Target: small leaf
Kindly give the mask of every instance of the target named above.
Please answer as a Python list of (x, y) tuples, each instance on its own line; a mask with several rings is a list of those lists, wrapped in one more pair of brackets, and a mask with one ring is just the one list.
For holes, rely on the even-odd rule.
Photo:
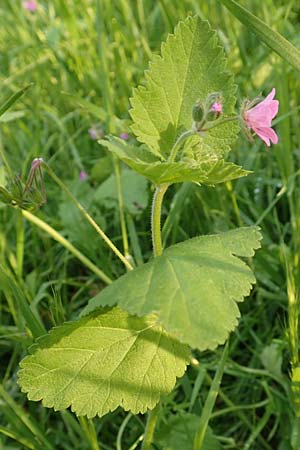
[(19, 381), (22, 391), (27, 393), (30, 400), (38, 401), (42, 399), (44, 406), (60, 410), (70, 407), (78, 415), (86, 415), (90, 418), (96, 415), (102, 416), (120, 406), (136, 414), (151, 409), (158, 403), (160, 396), (169, 393), (173, 388), (177, 378), (183, 375), (189, 360), (189, 349), (172, 338), (159, 326), (155, 325), (155, 318), (150, 316), (141, 318), (131, 316), (117, 308), (109, 310), (96, 310), (90, 315), (52, 330), (49, 334), (37, 340), (36, 344), (30, 348), (30, 354), (20, 363)]
[(230, 162), (226, 162), (222, 159), (218, 160), (209, 157), (205, 162), (189, 160), (184, 160), (177, 162), (171, 162), (161, 161), (143, 148), (138, 148), (124, 143), (121, 139), (110, 137), (109, 140), (104, 140), (98, 141), (104, 146), (114, 153), (130, 167), (156, 184), (171, 183), (192, 182), (209, 185), (213, 185), (245, 176), (251, 173)]
[(91, 170), (91, 176), (92, 180), (96, 182), (98, 184), (100, 184), (108, 178), (113, 172), (113, 164), (112, 159), (110, 155), (108, 155), (98, 159), (93, 166)]
[[(195, 435), (199, 428), (200, 417), (193, 414), (185, 413), (180, 413), (180, 414), (172, 417), (168, 420), (167, 424), (163, 424), (157, 433), (155, 441), (158, 445), (162, 446), (163, 450), (193, 450), (194, 448), (193, 444)], [(210, 428), (208, 427), (201, 450), (221, 450), (220, 444)]]
[[(134, 123), (132, 129), (139, 141), (146, 144), (153, 153), (162, 158), (167, 158), (175, 142), (182, 131), (190, 130), (192, 126), (192, 110), (195, 102), (199, 100), (204, 103), (208, 95), (214, 92), (220, 92), (224, 99), (223, 105), (224, 117), (232, 115), (235, 102), (235, 88), (232, 75), (226, 71), (226, 61), (223, 49), (219, 45), (217, 35), (210, 27), (208, 23), (197, 16), (188, 18), (177, 26), (173, 35), (169, 35), (166, 43), (162, 44), (161, 54), (154, 57), (149, 69), (145, 74), (146, 84), (135, 89), (131, 101), (132, 108), (130, 113)], [(206, 132), (202, 137), (198, 136), (198, 142), (201, 152), (210, 152), (222, 157), (230, 150), (229, 146), (235, 139), (240, 127), (235, 122), (228, 122)]]
[(128, 273), (120, 278), (91, 300), (83, 312), (87, 313), (100, 306), (117, 304), (123, 309), (129, 312), (141, 316), (154, 311), (157, 315), (157, 321), (162, 324), (167, 331), (175, 335), (180, 341), (202, 350), (215, 348), (218, 344), (222, 344), (237, 324), (237, 319), (240, 315), (236, 302), (240, 302), (250, 293), (251, 287), (255, 280), (251, 270), (246, 264), (234, 255), (249, 257), (254, 254), (254, 249), (259, 248), (261, 236), (257, 227), (245, 227), (216, 235), (200, 236), (167, 248), (162, 255)]
[(282, 354), (282, 350), (277, 342), (272, 342), (271, 344), (265, 347), (262, 351), (260, 358), (262, 363), (266, 370), (267, 370), (272, 374), (278, 377), (278, 378), (282, 377), (282, 365), (283, 359)]

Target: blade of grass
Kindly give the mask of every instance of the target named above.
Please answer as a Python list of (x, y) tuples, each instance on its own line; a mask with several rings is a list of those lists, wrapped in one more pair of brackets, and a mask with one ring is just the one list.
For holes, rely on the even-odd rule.
[(211, 386), (206, 400), (203, 408), (199, 423), (199, 429), (195, 436), (194, 443), (194, 450), (201, 450), (208, 425), (212, 412), (219, 390), (221, 381), (223, 374), (228, 354), (228, 349), (229, 345), (228, 340), (224, 347), (220, 361)]
[(46, 232), (54, 239), (62, 245), (68, 250), (77, 258), (87, 267), (98, 276), (103, 281), (107, 284), (111, 284), (112, 280), (101, 270), (85, 256), (65, 238), (53, 228), (45, 222), (28, 211), (22, 210), (22, 213), (25, 218)]
[(262, 41), (296, 69), (300, 70), (300, 51), (278, 32), (269, 27), (266, 23), (239, 4), (233, 0), (219, 0), (233, 15), (251, 31), (255, 33)]
[(40, 425), (33, 420), (33, 418), (28, 415), (13, 399), (6, 391), (0, 383), (0, 396), (8, 405), (12, 409), (16, 415), (26, 426), (32, 433), (42, 444), (45, 450), (54, 450), (54, 448), (48, 440), (42, 431)]
[(25, 87), (19, 90), (8, 98), (0, 108), (0, 116), (2, 116), (18, 99), (23, 96), (26, 91), (32, 86), (32, 83), (25, 86)]
[(44, 327), (41, 322), (35, 315), (31, 309), (25, 296), (17, 284), (11, 276), (7, 274), (4, 268), (0, 266), (0, 277), (1, 285), (3, 285), (6, 290), (10, 290), (18, 305), (22, 315), (24, 317), (26, 324), (30, 331), (33, 337), (36, 338), (46, 333), (46, 329)]

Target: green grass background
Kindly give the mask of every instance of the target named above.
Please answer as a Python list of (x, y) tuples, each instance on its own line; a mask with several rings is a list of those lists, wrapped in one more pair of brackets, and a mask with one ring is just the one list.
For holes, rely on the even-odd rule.
[[(209, 423), (224, 449), (260, 450), (264, 449), (299, 450), (300, 420), (300, 374), (298, 352), (300, 208), (299, 174), (300, 118), (299, 114), (300, 82), (299, 71), (291, 67), (267, 47), (216, 0), (55, 0), (38, 2), (38, 10), (32, 14), (24, 10), (21, 0), (2, 0), (0, 6), (0, 105), (17, 90), (29, 83), (34, 84), (0, 125), (0, 147), (13, 172), (26, 177), (33, 157), (43, 157), (120, 248), (131, 253), (139, 264), (152, 253), (149, 221), (152, 187), (139, 180), (132, 186), (124, 179), (122, 187), (125, 203), (123, 215), (119, 213), (114, 165), (97, 143), (90, 138), (87, 130), (93, 126), (104, 133), (130, 133), (128, 109), (132, 88), (143, 81), (143, 74), (153, 53), (159, 52), (160, 45), (179, 20), (196, 13), (210, 22), (224, 46), (238, 86), (238, 102), (276, 88), (281, 110), (275, 122), (280, 144), (267, 150), (258, 139), (251, 143), (241, 134), (232, 151), (232, 160), (255, 173), (249, 177), (213, 189), (187, 184), (173, 187), (167, 194), (163, 211), (163, 235), (166, 246), (196, 235), (226, 230), (242, 225), (258, 224), (262, 227), (263, 246), (251, 264), (255, 272), (257, 284), (250, 298), (241, 306), (242, 316), (238, 329), (231, 335), (229, 354), (219, 395)], [(133, 417), (119, 410), (101, 419), (78, 419), (69, 411), (55, 412), (27, 400), (17, 386), (18, 361), (24, 356), (36, 329), (46, 329), (76, 317), (81, 307), (104, 286), (104, 282), (60, 244), (39, 228), (25, 220), (17, 210), (0, 205), (0, 449), (118, 449), (138, 449), (145, 424), (144, 416)], [(123, 268), (50, 178), (45, 176), (48, 203), (38, 212), (39, 218), (53, 227), (113, 280), (123, 272)], [(189, 412), (200, 415), (220, 357), (219, 351), (195, 355), (201, 364), (190, 368), (173, 393), (164, 399), (160, 422), (167, 423), (171, 415)], [(292, 0), (242, 0), (242, 4), (300, 48), (300, 3)], [(6, 168), (0, 164), (0, 184), (5, 184)], [(81, 182), (78, 174), (85, 170), (89, 180)]]

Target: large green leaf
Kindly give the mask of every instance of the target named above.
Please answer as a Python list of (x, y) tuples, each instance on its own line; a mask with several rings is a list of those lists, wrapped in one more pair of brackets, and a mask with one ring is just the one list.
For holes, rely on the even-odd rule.
[(236, 302), (243, 301), (244, 296), (248, 295), (255, 279), (249, 267), (242, 261), (234, 255), (249, 257), (254, 254), (254, 250), (260, 247), (260, 234), (257, 227), (246, 227), (216, 235), (200, 236), (167, 248), (162, 255), (156, 258), (121, 277), (91, 300), (83, 312), (86, 313), (101, 305), (118, 305), (129, 312), (141, 316), (154, 311), (157, 315), (157, 321), (162, 324), (167, 331), (173, 334), (181, 341), (201, 350), (212, 349), (224, 342), (237, 323), (237, 319), (240, 314)]
[[(194, 450), (194, 437), (199, 428), (200, 417), (196, 415), (187, 413), (180, 413), (179, 415), (173, 416), (165, 423), (160, 427), (156, 434), (155, 444), (156, 442), (164, 450)], [(221, 450), (220, 444), (209, 427), (206, 432), (203, 444), (201, 450)]]
[(19, 384), (30, 400), (38, 401), (43, 400), (44, 406), (60, 410), (70, 406), (77, 415), (102, 416), (120, 406), (135, 413), (143, 412), (154, 407), (159, 400), (160, 396), (171, 391), (175, 384), (176, 378), (182, 376), (189, 361), (189, 348), (168, 335), (161, 327), (155, 324), (155, 318), (151, 316), (140, 318), (131, 316), (117, 308), (109, 310), (97, 310), (88, 316), (54, 329), (47, 335), (37, 340), (37, 344), (30, 348), (30, 354), (21, 363), (21, 369), (19, 373)]
[(98, 141), (104, 146), (114, 153), (130, 167), (156, 184), (169, 183), (192, 182), (209, 185), (213, 185), (245, 176), (251, 173), (232, 163), (219, 159), (208, 158), (208, 160), (202, 162), (191, 159), (184, 159), (178, 162), (173, 162), (161, 161), (152, 154), (146, 151), (144, 147), (139, 147), (130, 146), (120, 139), (111, 136), (108, 140), (104, 140)]
[[(232, 114), (235, 103), (235, 88), (232, 77), (226, 70), (226, 61), (223, 50), (219, 45), (217, 35), (210, 27), (208, 23), (196, 16), (187, 18), (177, 26), (173, 35), (169, 35), (166, 43), (162, 45), (161, 54), (154, 57), (149, 69), (145, 74), (146, 84), (135, 89), (131, 101), (132, 108), (130, 113), (134, 123), (132, 129), (139, 141), (146, 144), (153, 153), (161, 157), (167, 157), (176, 140), (182, 131), (191, 129), (192, 123), (192, 109), (196, 101), (200, 100), (204, 102), (209, 94), (216, 92), (222, 93), (224, 98), (223, 106), (224, 116)], [(202, 137), (198, 136), (199, 154), (212, 153), (221, 157), (229, 151), (229, 146), (235, 138), (239, 128), (235, 122), (227, 122), (206, 132)]]

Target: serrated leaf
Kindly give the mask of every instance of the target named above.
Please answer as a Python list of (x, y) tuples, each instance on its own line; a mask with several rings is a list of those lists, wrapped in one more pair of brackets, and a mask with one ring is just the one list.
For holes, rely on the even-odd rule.
[[(163, 450), (194, 450), (194, 437), (199, 428), (200, 417), (193, 414), (185, 413), (181, 413), (181, 414), (171, 417), (166, 424), (164, 423), (157, 432), (155, 442), (162, 447)], [(208, 427), (201, 450), (221, 450), (221, 445), (209, 427)]]
[(60, 410), (70, 407), (76, 414), (91, 417), (97, 415), (102, 416), (120, 406), (136, 414), (153, 408), (158, 402), (161, 395), (169, 393), (175, 385), (176, 377), (182, 376), (189, 361), (189, 348), (168, 335), (161, 326), (156, 326), (154, 316), (140, 318), (132, 316), (118, 308), (97, 310), (88, 316), (54, 329), (47, 335), (37, 340), (36, 344), (30, 348), (30, 354), (20, 363), (19, 381), (22, 391), (27, 393), (29, 399), (36, 401), (42, 400), (44, 406)]
[(259, 248), (261, 236), (257, 227), (245, 227), (216, 235), (200, 236), (167, 248), (162, 255), (128, 273), (120, 278), (91, 300), (83, 313), (88, 313), (98, 306), (118, 304), (121, 308), (131, 313), (141, 316), (154, 311), (157, 315), (157, 321), (162, 324), (167, 331), (175, 335), (180, 341), (202, 350), (215, 348), (218, 344), (222, 344), (237, 324), (237, 319), (240, 315), (237, 303), (243, 301), (244, 297), (248, 295), (255, 280), (253, 273), (247, 265), (234, 255), (249, 257), (253, 255), (255, 249)]
[(130, 167), (156, 184), (171, 183), (192, 182), (209, 185), (213, 185), (242, 177), (252, 173), (230, 162), (226, 162), (222, 159), (218, 160), (213, 159), (209, 159), (205, 162), (189, 160), (182, 160), (178, 162), (173, 162), (161, 161), (143, 148), (134, 147), (124, 143), (121, 139), (110, 137), (109, 140), (100, 140), (99, 143), (115, 154)]
[[(214, 92), (221, 92), (224, 98), (223, 107), (224, 117), (232, 114), (235, 101), (235, 88), (232, 77), (226, 70), (226, 61), (223, 50), (220, 46), (216, 33), (212, 31), (208, 23), (197, 16), (190, 17), (176, 27), (174, 34), (169, 36), (165, 44), (162, 44), (161, 55), (155, 55), (148, 71), (145, 72), (146, 84), (135, 89), (131, 101), (132, 108), (130, 113), (134, 123), (132, 129), (139, 141), (146, 144), (153, 153), (161, 157), (167, 157), (176, 140), (182, 131), (192, 129), (192, 109), (196, 101), (200, 100), (204, 103), (208, 95)], [(233, 122), (228, 122), (206, 132), (203, 136), (198, 136), (199, 153), (213, 153), (222, 157), (229, 151), (229, 146), (234, 140), (239, 129), (238, 125)]]

